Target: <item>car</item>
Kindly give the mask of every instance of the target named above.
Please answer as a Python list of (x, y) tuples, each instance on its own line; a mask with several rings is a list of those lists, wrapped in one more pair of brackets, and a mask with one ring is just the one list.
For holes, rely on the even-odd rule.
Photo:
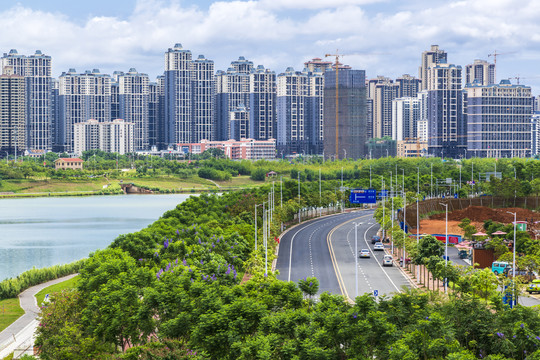
[(540, 279), (535, 279), (528, 285), (527, 290), (527, 292), (530, 294), (534, 292), (540, 293)]
[(384, 255), (383, 260), (383, 266), (393, 266), (393, 259), (392, 255)]
[(492, 270), (495, 275), (501, 274), (504, 273), (505, 269), (509, 267), (510, 266), (508, 262), (500, 262), (496, 261), (492, 263)]
[(361, 249), (359, 253), (359, 257), (362, 258), (370, 258), (370, 251), (367, 249)]
[(374, 235), (371, 240), (372, 244), (374, 244), (381, 241), (381, 237), (376, 235)]
[[(515, 273), (516, 277), (518, 277), (524, 282), (528, 282), (532, 281), (537, 278), (536, 277), (534, 273), (529, 271), (524, 270), (516, 269)], [(514, 274), (513, 268), (510, 264), (508, 267), (504, 269), (503, 274), (504, 276), (508, 278), (512, 278)]]
[(373, 248), (374, 251), (384, 251), (384, 244), (382, 242), (379, 242), (375, 243), (375, 244)]

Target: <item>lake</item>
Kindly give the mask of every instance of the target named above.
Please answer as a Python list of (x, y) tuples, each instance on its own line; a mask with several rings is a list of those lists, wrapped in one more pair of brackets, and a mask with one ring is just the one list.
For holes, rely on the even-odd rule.
[(76, 197), (50, 197), (19, 199), (0, 199), (0, 280), (18, 275), (34, 266), (38, 268), (67, 263), (86, 257), (93, 251), (106, 248), (118, 235), (138, 231), (155, 221), (166, 211), (174, 208), (190, 196), (185, 194), (175, 194), (173, 195), (131, 195)]

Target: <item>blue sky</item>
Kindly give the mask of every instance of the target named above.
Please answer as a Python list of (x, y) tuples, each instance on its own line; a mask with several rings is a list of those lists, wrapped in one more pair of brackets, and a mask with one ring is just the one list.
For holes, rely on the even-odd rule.
[(439, 1), (412, 0), (406, 1), (382, 0), (256, 0), (251, 1), (121, 0), (68, 1), (64, 0), (1, 0), (0, 5), (0, 51), (7, 52), (13, 48), (27, 55), (38, 49), (53, 57), (53, 76), (74, 67), (79, 71), (96, 68), (108, 73), (133, 67), (154, 77), (163, 72), (163, 51), (179, 42), (195, 56), (202, 54), (216, 62), (216, 69), (226, 69), (231, 61), (241, 55), (278, 73), (291, 66), (300, 71), (306, 60), (339, 50), (344, 56), (343, 61), (358, 69), (365, 69), (369, 78), (382, 75), (394, 78), (406, 73), (417, 76), (421, 53), (435, 43), (448, 52), (449, 62), (464, 66), (476, 59), (493, 60), (486, 56), (496, 50), (502, 53), (497, 62), (497, 79), (521, 77), (521, 83), (531, 85), (535, 94), (540, 92), (540, 16), (540, 0), (473, 0)]

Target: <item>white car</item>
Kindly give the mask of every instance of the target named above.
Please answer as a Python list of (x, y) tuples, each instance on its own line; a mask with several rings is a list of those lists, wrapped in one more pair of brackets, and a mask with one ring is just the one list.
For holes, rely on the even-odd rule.
[(374, 244), (373, 250), (376, 251), (384, 251), (384, 244), (382, 242), (378, 242)]
[(392, 255), (384, 255), (383, 260), (383, 266), (393, 266), (393, 259)]
[(362, 249), (361, 251), (360, 249), (359, 257), (362, 258), (370, 258), (370, 251), (367, 249)]

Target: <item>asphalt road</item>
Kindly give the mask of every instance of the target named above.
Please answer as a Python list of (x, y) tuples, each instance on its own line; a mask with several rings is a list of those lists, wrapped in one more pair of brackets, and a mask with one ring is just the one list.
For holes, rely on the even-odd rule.
[[(296, 227), (287, 232), (281, 239), (276, 267), (279, 272), (278, 279), (295, 282), (306, 277), (316, 277), (319, 281), (320, 285), (318, 294), (325, 292), (353, 297), (355, 293), (354, 231), (350, 221), (360, 222), (358, 233), (359, 244), (364, 244), (359, 249), (367, 247), (364, 237), (369, 241), (372, 235), (376, 233), (377, 226), (372, 216), (374, 210), (368, 210), (330, 216), (310, 221)], [(382, 252), (369, 259), (359, 259), (359, 294), (379, 289), (379, 295), (388, 294), (398, 291), (402, 286), (408, 284), (398, 268), (391, 268), (383, 269), (377, 261), (381, 262)]]
[[(379, 226), (372, 217), (370, 212), (370, 216), (347, 222), (337, 227), (331, 234), (331, 245), (337, 261), (337, 266), (338, 274), (341, 278), (346, 296), (353, 300), (358, 295), (368, 293), (391, 296), (392, 293), (400, 292), (403, 287), (410, 287), (410, 283), (397, 266), (392, 266), (382, 267), (383, 257), (387, 252), (385, 251), (374, 251), (371, 242), (372, 235), (376, 235)], [(358, 258), (358, 294), (356, 294), (356, 278), (355, 263), (356, 259), (355, 254), (362, 249), (368, 249), (370, 252), (370, 258)], [(357, 231), (357, 246), (355, 243), (355, 226), (354, 222), (358, 224)], [(389, 252), (390, 248), (390, 244), (385, 244), (385, 248)]]

